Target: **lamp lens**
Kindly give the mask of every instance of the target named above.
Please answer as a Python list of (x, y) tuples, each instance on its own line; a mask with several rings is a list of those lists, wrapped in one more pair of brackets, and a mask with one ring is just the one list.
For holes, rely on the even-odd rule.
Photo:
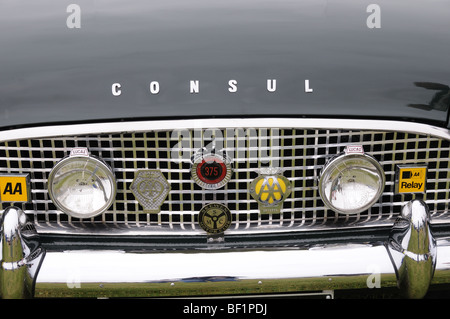
[(107, 210), (114, 200), (116, 189), (114, 174), (109, 166), (99, 159), (89, 156), (76, 156), (66, 158), (57, 163), (50, 173), (49, 180), (49, 193), (55, 205), (62, 211), (74, 217), (85, 218), (96, 216)]
[(362, 212), (372, 206), (378, 200), (384, 189), (385, 177), (381, 166), (372, 156), (359, 154), (359, 155), (351, 154), (353, 155), (342, 155), (333, 159), (326, 165), (321, 173), (320, 184), (320, 192), (322, 199), (327, 206), (337, 212), (347, 214)]

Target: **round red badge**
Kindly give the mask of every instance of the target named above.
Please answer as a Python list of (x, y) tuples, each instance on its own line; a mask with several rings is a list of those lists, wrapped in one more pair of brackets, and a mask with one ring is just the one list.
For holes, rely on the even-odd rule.
[(217, 154), (207, 154), (196, 158), (191, 169), (191, 173), (192, 177), (197, 184), (202, 187), (208, 189), (217, 189), (223, 187), (231, 179), (232, 171), (231, 164), (227, 162), (225, 158)]

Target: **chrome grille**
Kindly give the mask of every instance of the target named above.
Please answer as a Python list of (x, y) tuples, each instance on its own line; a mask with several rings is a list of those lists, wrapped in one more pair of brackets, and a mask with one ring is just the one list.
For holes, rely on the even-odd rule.
[[(203, 233), (197, 224), (197, 214), (202, 207), (211, 202), (220, 202), (226, 204), (233, 214), (233, 222), (229, 232), (276, 231), (309, 230), (342, 227), (359, 227), (391, 224), (405, 202), (422, 195), (406, 194), (394, 194), (395, 165), (422, 163), (428, 164), (427, 191), (423, 198), (429, 206), (434, 220), (445, 221), (448, 212), (450, 175), (449, 154), (450, 148), (448, 140), (423, 134), (391, 131), (367, 130), (294, 128), (244, 129), (244, 134), (237, 134), (237, 128), (215, 129), (216, 138), (207, 139), (205, 130), (190, 129), (182, 131), (164, 130), (124, 133), (109, 133), (43, 138), (30, 138), (3, 142), (0, 146), (0, 165), (2, 173), (29, 173), (31, 177), (32, 202), (20, 205), (37, 226), (46, 231), (91, 229), (95, 226), (98, 231), (127, 230), (138, 231), (150, 234), (171, 231)], [(93, 218), (81, 220), (67, 216), (57, 210), (49, 198), (46, 188), (47, 177), (55, 163), (68, 154), (73, 147), (87, 147), (91, 153), (104, 159), (114, 170), (118, 184), (117, 200), (106, 213)], [(326, 208), (321, 201), (317, 186), (317, 180), (320, 170), (327, 160), (351, 144), (360, 144), (383, 165), (386, 176), (386, 186), (380, 201), (367, 211), (356, 215), (340, 215)], [(190, 177), (190, 160), (186, 158), (173, 158), (177, 151), (191, 153), (212, 141), (221, 143), (229, 154), (233, 154), (234, 173), (230, 182), (223, 188), (214, 191), (201, 189)], [(280, 214), (259, 215), (258, 206), (248, 192), (248, 185), (257, 175), (256, 170), (261, 167), (275, 165), (285, 168), (284, 174), (293, 184), (292, 192), (286, 201)], [(171, 185), (172, 189), (158, 214), (145, 214), (129, 189), (138, 169), (160, 169)], [(180, 144), (181, 136), (189, 138)], [(3, 208), (11, 204), (3, 203)]]

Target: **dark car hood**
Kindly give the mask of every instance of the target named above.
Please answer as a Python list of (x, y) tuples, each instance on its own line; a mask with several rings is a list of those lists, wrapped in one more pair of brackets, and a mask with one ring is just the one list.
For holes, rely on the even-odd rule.
[[(369, 29), (366, 23), (370, 1), (190, 1), (77, 1), (81, 9), (81, 28), (69, 29), (66, 24), (68, 1), (8, 2), (1, 4), (0, 35), (0, 127), (55, 122), (182, 117), (253, 116), (383, 117), (435, 123), (446, 125), (449, 102), (450, 68), (450, 6), (447, 1), (376, 1), (381, 9), (381, 28)], [(200, 81), (200, 93), (189, 93), (190, 80)], [(160, 86), (159, 94), (151, 94), (148, 84), (156, 80)], [(112, 83), (121, 83), (122, 95), (112, 96)], [(274, 93), (267, 90), (267, 79), (276, 79), (277, 89)], [(237, 80), (237, 92), (229, 93), (228, 80)], [(304, 93), (304, 81), (309, 81), (312, 93)]]

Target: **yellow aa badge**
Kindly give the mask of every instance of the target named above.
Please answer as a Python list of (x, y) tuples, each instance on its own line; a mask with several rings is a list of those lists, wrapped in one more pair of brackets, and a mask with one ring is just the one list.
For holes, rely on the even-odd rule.
[(282, 170), (278, 168), (264, 168), (259, 171), (260, 175), (250, 184), (250, 194), (258, 203), (260, 212), (267, 214), (280, 213), (284, 200), (288, 197), (291, 192), (291, 184), (289, 180), (281, 174)]
[(0, 176), (0, 198), (1, 202), (26, 202), (30, 201), (31, 195), (30, 197), (31, 191), (29, 185), (30, 183), (28, 174), (5, 174)]

